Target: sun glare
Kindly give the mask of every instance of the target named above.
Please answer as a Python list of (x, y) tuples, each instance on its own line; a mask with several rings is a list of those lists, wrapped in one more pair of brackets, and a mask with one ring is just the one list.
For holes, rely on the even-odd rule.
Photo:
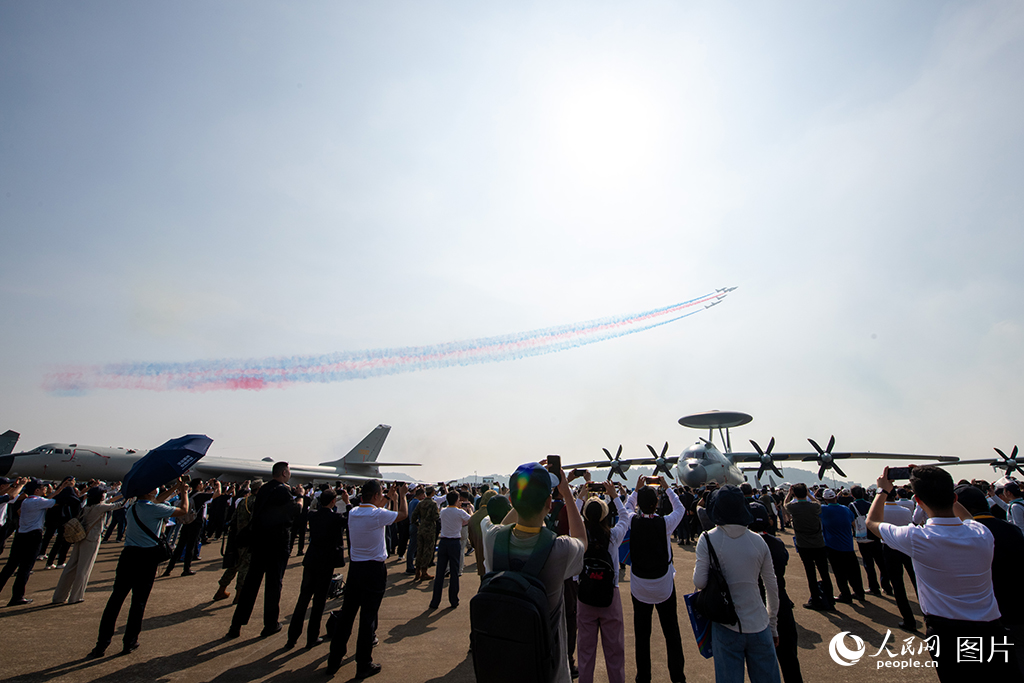
[(560, 165), (581, 180), (601, 184), (640, 177), (650, 172), (658, 154), (658, 139), (661, 130), (660, 109), (655, 99), (641, 88), (626, 82), (601, 81), (569, 87), (558, 102), (555, 114), (556, 148)]

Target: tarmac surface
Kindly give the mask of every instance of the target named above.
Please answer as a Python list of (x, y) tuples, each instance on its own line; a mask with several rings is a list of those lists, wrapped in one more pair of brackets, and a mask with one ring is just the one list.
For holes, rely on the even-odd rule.
[[(113, 543), (103, 544), (83, 602), (75, 605), (49, 604), (61, 570), (46, 570), (40, 560), (29, 581), (27, 596), (35, 603), (21, 607), (0, 607), (0, 680), (32, 682), (154, 681), (161, 682), (293, 681), (328, 680), (325, 671), (329, 643), (307, 650), (301, 646), (285, 651), (286, 631), (262, 639), (262, 596), (240, 639), (224, 640), (233, 612), (232, 600), (211, 602), (221, 573), (220, 542), (204, 547), (201, 560), (193, 564), (194, 576), (180, 577), (180, 564), (169, 578), (157, 578), (146, 612), (139, 650), (127, 655), (119, 655), (128, 602), (124, 607), (107, 657), (91, 661), (84, 657), (94, 647), (100, 617), (111, 587), (120, 546)], [(919, 653), (923, 632), (913, 638), (895, 627), (900, 620), (893, 598), (886, 596), (839, 606), (833, 614), (802, 609), (809, 596), (806, 579), (788, 532), (781, 536), (790, 551), (787, 582), (798, 625), (800, 662), (804, 680), (837, 682), (866, 680), (937, 681), (927, 652)], [(469, 600), (479, 586), (473, 555), (467, 558), (460, 590), (462, 605), (456, 609), (445, 608), (429, 611), (430, 584), (414, 582), (397, 558), (388, 559), (388, 589), (380, 611), (374, 660), (384, 668), (374, 681), (468, 683), (476, 680), (469, 650)], [(713, 661), (700, 656), (684, 608), (679, 617), (686, 660), (685, 671), (689, 681), (714, 681)], [(835, 662), (829, 652), (829, 642), (843, 630), (863, 639), (864, 650), (859, 660), (845, 667)], [(292, 556), (286, 575), (280, 613), (286, 630), (298, 591), (302, 558)], [(692, 592), (693, 546), (675, 546), (674, 550), (677, 596)], [(628, 574), (620, 584), (626, 623), (626, 678), (631, 681), (636, 677)], [(651, 644), (654, 681), (668, 681), (664, 642), (656, 617)], [(355, 681), (355, 633), (348, 644), (349, 653), (333, 681)], [(607, 682), (600, 651), (594, 680)], [(907, 582), (914, 613), (921, 615), (912, 587)], [(10, 585), (0, 595), (0, 605), (7, 605)], [(327, 610), (340, 609), (340, 599), (328, 602)], [(895, 656), (880, 650), (888, 631), (888, 648)], [(855, 639), (845, 638), (845, 649), (855, 649)], [(509, 665), (514, 667), (514, 653), (510, 653)], [(914, 654), (900, 653), (909, 646)]]

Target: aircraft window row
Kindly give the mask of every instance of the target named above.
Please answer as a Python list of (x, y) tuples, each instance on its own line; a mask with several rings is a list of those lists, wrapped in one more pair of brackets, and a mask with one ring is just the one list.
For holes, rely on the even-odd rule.
[(70, 455), (71, 453), (70, 449), (50, 448), (39, 449), (41, 454), (59, 454), (57, 455), (65, 454)]

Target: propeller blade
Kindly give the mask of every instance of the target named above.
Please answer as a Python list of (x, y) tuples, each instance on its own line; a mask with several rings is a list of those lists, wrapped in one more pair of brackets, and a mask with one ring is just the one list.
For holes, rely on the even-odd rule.
[(617, 473), (624, 481), (628, 481), (627, 477), (626, 476), (623, 472), (619, 471), (617, 471)]
[(773, 449), (775, 444), (775, 440), (774, 436), (772, 436), (769, 443), (767, 448), (766, 453), (770, 455)]
[(813, 446), (818, 453), (820, 455), (824, 455), (824, 452), (820, 446), (812, 439), (808, 438), (809, 443)]
[(1004, 460), (1008, 460), (1009, 459), (1007, 455), (1001, 450), (998, 448), (994, 448), (994, 449)]
[(1011, 457), (1015, 459), (1018, 453), (1018, 446), (1015, 444), (1012, 450)]
[(613, 459), (611, 454), (608, 449), (604, 448), (602, 448), (602, 450), (606, 455), (611, 462)]
[(611, 481), (613, 476), (616, 472), (617, 471), (610, 468), (609, 469), (608, 475), (606, 481)]
[(621, 457), (623, 446), (620, 444), (618, 447), (617, 452), (615, 458), (617, 460)]
[(766, 465), (762, 464), (759, 468), (755, 478), (759, 481), (760, 481), (761, 475), (762, 477), (766, 469)]
[(781, 471), (773, 462), (771, 466), (772, 470), (781, 478), (785, 478)]
[(649, 449), (652, 454), (653, 457), (658, 458), (658, 455), (656, 450), (649, 444), (647, 444), (647, 448)]
[(669, 448), (669, 443), (665, 442), (664, 446), (661, 453), (661, 457), (664, 458)]
[(835, 439), (834, 435), (832, 435), (829, 442), (828, 447), (826, 450), (826, 452), (831, 454), (835, 444)]
[(827, 469), (826, 465), (822, 465), (819, 469), (818, 474), (819, 480), (822, 480), (824, 474)]
[(834, 462), (832, 468), (841, 476), (845, 478), (847, 476)]
[(758, 444), (754, 440), (750, 439), (749, 441), (752, 445), (758, 454), (763, 456), (764, 452)]

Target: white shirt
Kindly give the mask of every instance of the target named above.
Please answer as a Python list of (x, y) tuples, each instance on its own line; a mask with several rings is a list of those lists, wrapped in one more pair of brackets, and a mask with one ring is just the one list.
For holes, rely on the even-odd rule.
[(471, 516), (464, 510), (455, 506), (450, 506), (440, 510), (440, 519), (441, 525), (440, 538), (460, 539), (462, 528), (468, 524)]
[(22, 502), (20, 510), (19, 527), (18, 529), (19, 533), (26, 533), (37, 530), (41, 531), (44, 527), (45, 510), (52, 507), (57, 503), (53, 498), (44, 498), (37, 496), (30, 496)]
[(917, 593), (922, 610), (926, 615), (971, 621), (985, 622), (999, 619), (1000, 614), (992, 586), (991, 567), (994, 551), (994, 535), (981, 524), (972, 520), (964, 521), (954, 518), (931, 518), (923, 527), (909, 526), (898, 527), (884, 522), (879, 525), (879, 534), (884, 543), (910, 556), (917, 576)]
[(1024, 531), (1024, 504), (1020, 503), (1021, 499), (1016, 499), (1007, 504), (1007, 520)]
[(897, 526), (906, 526), (911, 524), (913, 515), (906, 507), (902, 506), (895, 502), (887, 502), (884, 504), (883, 517), (884, 523), (888, 523)]
[[(674, 590), (674, 582), (675, 574), (674, 563), (670, 562), (667, 572), (661, 577), (654, 579), (644, 579), (631, 574), (630, 587), (631, 595), (641, 602), (648, 604), (658, 604), (668, 599)], [(666, 542), (670, 559), (672, 556), (671, 535), (685, 514), (685, 509), (672, 489), (668, 489), (668, 494), (674, 510), (665, 517)], [(635, 514), (637, 491), (633, 491), (627, 502), (627, 515), (630, 521)]]
[[(608, 550), (611, 557), (611, 561), (614, 572), (614, 585), (618, 587), (619, 583), (620, 568), (619, 553), (621, 544), (630, 527), (630, 521), (632, 517), (627, 511), (624, 504), (617, 495), (613, 499), (618, 516), (618, 520), (616, 524), (610, 531), (610, 536)], [(577, 507), (581, 513), (585, 504), (583, 500), (578, 498), (576, 501)]]
[(349, 535), (351, 544), (350, 553), (352, 562), (365, 561), (385, 561), (387, 557), (384, 528), (396, 521), (398, 513), (370, 504), (362, 504), (349, 511), (348, 516)]

